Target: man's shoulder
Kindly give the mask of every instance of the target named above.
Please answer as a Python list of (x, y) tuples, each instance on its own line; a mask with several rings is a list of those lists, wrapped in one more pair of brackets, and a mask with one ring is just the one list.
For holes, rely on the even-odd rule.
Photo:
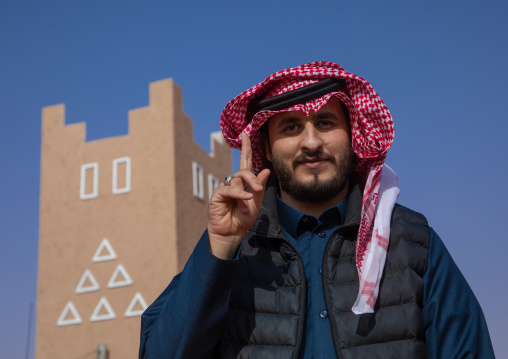
[(396, 203), (392, 213), (391, 230), (391, 240), (402, 239), (424, 247), (429, 249), (430, 243), (430, 230), (428, 222), (425, 216), (420, 213)]
[(426, 217), (422, 214), (409, 208), (402, 205), (396, 203), (393, 210), (392, 215), (392, 223), (396, 221), (409, 222), (417, 225), (421, 225), (427, 227), (429, 226)]

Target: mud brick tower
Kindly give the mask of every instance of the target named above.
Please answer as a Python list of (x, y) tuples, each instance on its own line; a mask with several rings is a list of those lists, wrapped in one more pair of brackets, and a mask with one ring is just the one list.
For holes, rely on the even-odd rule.
[(150, 84), (149, 106), (129, 111), (129, 134), (86, 142), (86, 123), (66, 124), (64, 104), (44, 108), (42, 114), (39, 259), (36, 338), (36, 359), (71, 358), (95, 358), (98, 344), (106, 344), (110, 359), (137, 358), (141, 313), (162, 291), (172, 278), (181, 270), (205, 227), (209, 196), (220, 179), (232, 172), (231, 153), (220, 132), (211, 134), (211, 154), (205, 151), (194, 142), (192, 120), (183, 112), (181, 91), (170, 78)]

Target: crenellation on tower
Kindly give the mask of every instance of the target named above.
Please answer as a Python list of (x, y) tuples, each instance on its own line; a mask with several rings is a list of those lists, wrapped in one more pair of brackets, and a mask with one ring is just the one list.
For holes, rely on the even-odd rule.
[(42, 109), (42, 139), (48, 141), (48, 146), (53, 144), (52, 138), (55, 137), (59, 139), (72, 138), (76, 145), (82, 145), (86, 140), (86, 123), (82, 122), (67, 124), (65, 122), (65, 104), (56, 104), (58, 105), (47, 106)]
[(56, 128), (63, 128), (65, 125), (65, 104), (55, 104), (57, 105), (47, 106), (42, 109), (42, 131), (48, 130), (52, 130)]

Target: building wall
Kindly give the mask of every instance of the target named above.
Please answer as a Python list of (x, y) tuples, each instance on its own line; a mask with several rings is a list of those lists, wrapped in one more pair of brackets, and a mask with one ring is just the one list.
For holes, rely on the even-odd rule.
[[(231, 152), (220, 136), (212, 135), (212, 153), (208, 154), (193, 141), (192, 120), (183, 113), (181, 90), (170, 80), (163, 80), (150, 84), (150, 104), (146, 107), (129, 111), (129, 135), (86, 142), (86, 127), (84, 123), (65, 125), (65, 110), (63, 104), (43, 108), (42, 127), (39, 259), (37, 313), (36, 358), (72, 358), (84, 355), (94, 350), (99, 343), (106, 343), (111, 358), (136, 358), (139, 343), (140, 315), (146, 304), (150, 304), (182, 268), (206, 225), (206, 215), (209, 196), (207, 178), (209, 173), (219, 179), (231, 172)], [(193, 161), (202, 167), (204, 194), (201, 198), (194, 196)], [(127, 190), (127, 170), (130, 165), (130, 189)], [(97, 188), (94, 196), (94, 173), (97, 173)], [(114, 167), (117, 173), (116, 190), (113, 183)]]

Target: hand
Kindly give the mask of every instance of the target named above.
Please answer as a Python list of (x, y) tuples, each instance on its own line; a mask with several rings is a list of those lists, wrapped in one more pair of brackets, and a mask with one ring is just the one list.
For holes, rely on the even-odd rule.
[(257, 176), (252, 173), (252, 151), (250, 139), (246, 133), (241, 134), (242, 143), (240, 163), (240, 170), (235, 174), (230, 186), (221, 185), (215, 189), (210, 199), (208, 228), (209, 244), (211, 253), (220, 259), (230, 259), (234, 257), (244, 237), (257, 218), (262, 202), (264, 194), (264, 189), (270, 173), (268, 169), (262, 170)]

